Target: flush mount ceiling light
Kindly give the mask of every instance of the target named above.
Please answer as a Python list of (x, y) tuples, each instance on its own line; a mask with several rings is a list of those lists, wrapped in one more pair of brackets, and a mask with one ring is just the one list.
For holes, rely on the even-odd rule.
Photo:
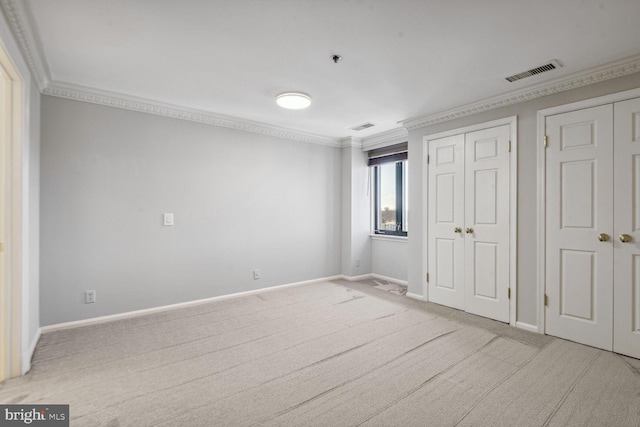
[(276, 102), (279, 106), (288, 109), (303, 109), (309, 107), (311, 103), (311, 98), (310, 96), (300, 92), (286, 92), (288, 93), (283, 93), (277, 96)]

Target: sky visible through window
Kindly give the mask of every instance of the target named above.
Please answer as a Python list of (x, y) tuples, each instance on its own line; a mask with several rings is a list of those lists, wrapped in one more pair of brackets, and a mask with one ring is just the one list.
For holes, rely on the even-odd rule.
[(380, 189), (380, 205), (383, 211), (387, 209), (394, 212), (396, 208), (396, 182), (395, 163), (387, 163), (380, 165), (381, 169), (380, 178), (381, 182)]

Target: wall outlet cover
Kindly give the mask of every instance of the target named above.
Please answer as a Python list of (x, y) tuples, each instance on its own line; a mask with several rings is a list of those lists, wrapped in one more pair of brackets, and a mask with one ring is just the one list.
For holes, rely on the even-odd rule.
[(85, 304), (95, 303), (96, 301), (96, 291), (94, 290), (87, 290), (89, 291), (85, 291)]

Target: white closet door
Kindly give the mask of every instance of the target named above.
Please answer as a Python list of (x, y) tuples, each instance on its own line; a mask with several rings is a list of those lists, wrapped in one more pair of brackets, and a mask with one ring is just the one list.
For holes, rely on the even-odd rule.
[(635, 357), (640, 359), (640, 98), (615, 104), (614, 111), (615, 122), (614, 159), (614, 244), (615, 249), (614, 260), (614, 338), (613, 351)]
[(465, 311), (509, 323), (509, 299), (508, 295), (510, 266), (509, 261), (509, 144), (510, 126), (506, 125), (465, 134)]
[(464, 236), (463, 232), (464, 220), (464, 134), (429, 141), (429, 161), (428, 184), (429, 212), (428, 246), (430, 278), (428, 287), (429, 291), (428, 297), (430, 301), (459, 309), (464, 309)]
[(606, 105), (547, 117), (546, 122), (546, 134), (548, 138), (546, 153), (546, 293), (548, 297), (548, 305), (546, 309), (546, 333), (604, 349), (612, 350), (613, 288), (613, 195), (611, 178), (613, 174), (613, 105)]

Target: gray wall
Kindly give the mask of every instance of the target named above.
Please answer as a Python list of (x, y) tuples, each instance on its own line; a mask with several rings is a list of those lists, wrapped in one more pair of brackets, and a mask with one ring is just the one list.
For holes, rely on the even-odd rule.
[(387, 239), (379, 237), (371, 237), (372, 253), (372, 273), (378, 275), (404, 282), (407, 282), (408, 262), (408, 244), (406, 239)]
[(363, 275), (370, 274), (372, 270), (372, 262), (370, 232), (370, 204), (367, 155), (361, 148), (350, 146), (342, 149), (342, 266), (341, 271), (344, 276), (356, 278)]
[(425, 267), (424, 232), (425, 226), (423, 200), (423, 176), (425, 155), (423, 151), (423, 140), (424, 136), (511, 116), (518, 115), (518, 232), (517, 263), (518, 313), (517, 320), (532, 325), (537, 325), (537, 263), (537, 232), (536, 228), (537, 196), (537, 166), (536, 153), (537, 111), (546, 108), (640, 87), (640, 72), (631, 75), (548, 96), (452, 121), (411, 131), (409, 137), (410, 184), (409, 209), (411, 232), (409, 236), (409, 292), (423, 296)]
[[(336, 275), (340, 273), (341, 149), (298, 142), (114, 108), (42, 96), (41, 199), (41, 324), (47, 325)], [(162, 227), (162, 212), (174, 212), (176, 226)], [(83, 291), (97, 289), (97, 303), (83, 304)], [(262, 279), (253, 281), (252, 270), (260, 268)]]

